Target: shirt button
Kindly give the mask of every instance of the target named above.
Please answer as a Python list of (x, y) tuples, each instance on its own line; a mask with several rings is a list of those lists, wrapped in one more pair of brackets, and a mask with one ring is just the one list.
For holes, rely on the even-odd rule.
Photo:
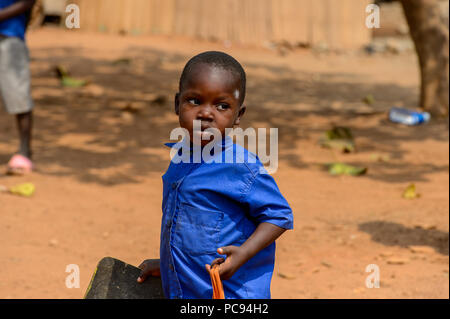
[(169, 267), (171, 271), (174, 271), (174, 269), (173, 265), (170, 264)]
[(172, 189), (176, 189), (177, 185), (176, 181), (175, 183), (174, 181), (172, 184)]

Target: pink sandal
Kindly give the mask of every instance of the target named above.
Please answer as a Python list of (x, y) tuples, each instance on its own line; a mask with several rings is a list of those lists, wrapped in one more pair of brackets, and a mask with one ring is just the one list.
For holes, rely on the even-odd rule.
[(24, 156), (19, 154), (15, 154), (10, 160), (7, 165), (7, 174), (12, 175), (21, 175), (29, 173), (31, 173), (33, 169), (33, 164), (30, 159)]

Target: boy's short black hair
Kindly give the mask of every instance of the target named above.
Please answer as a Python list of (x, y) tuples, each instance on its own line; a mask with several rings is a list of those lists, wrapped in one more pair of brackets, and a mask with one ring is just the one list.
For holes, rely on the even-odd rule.
[(239, 102), (241, 106), (245, 98), (246, 86), (246, 75), (244, 70), (240, 63), (235, 59), (231, 56), (223, 52), (217, 51), (206, 51), (195, 56), (190, 59), (185, 66), (181, 75), (179, 85), (180, 93), (187, 80), (190, 73), (194, 67), (200, 64), (206, 64), (215, 66), (231, 72), (240, 82), (240, 95)]

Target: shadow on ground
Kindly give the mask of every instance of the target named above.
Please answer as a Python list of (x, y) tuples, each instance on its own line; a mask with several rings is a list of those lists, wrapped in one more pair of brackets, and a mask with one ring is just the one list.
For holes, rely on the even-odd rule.
[[(169, 131), (177, 126), (177, 119), (173, 112), (173, 97), (177, 89), (179, 75), (189, 57), (150, 49), (129, 48), (121, 59), (95, 59), (81, 49), (65, 48), (49, 48), (32, 51), (33, 94), (35, 101), (35, 161), (48, 167), (54, 166), (59, 168), (41, 170), (42, 174), (76, 176), (80, 181), (110, 185), (138, 182), (137, 176), (155, 172), (163, 172), (167, 166), (169, 157), (161, 152), (162, 144), (168, 141)], [(242, 122), (242, 127), (279, 127), (279, 139), (280, 159), (297, 168), (308, 168), (311, 164), (305, 163), (299, 155), (289, 151), (297, 140), (307, 138), (328, 128), (309, 122), (308, 116), (315, 115), (328, 119), (330, 123), (339, 123), (355, 117), (370, 117), (387, 111), (391, 106), (401, 102), (406, 105), (416, 105), (418, 90), (414, 87), (404, 87), (391, 83), (369, 85), (351, 73), (345, 74), (315, 74), (295, 71), (288, 68), (243, 63), (248, 70), (247, 112)], [(400, 146), (404, 141), (431, 139), (448, 142), (448, 130), (443, 123), (423, 126), (412, 133), (415, 128), (401, 128), (387, 121), (380, 121), (379, 125), (355, 129), (354, 134), (383, 145), (381, 151), (390, 153), (393, 158), (401, 159), (406, 153)], [(412, 164), (407, 167), (399, 165), (392, 167), (386, 173), (368, 177), (390, 182), (402, 182), (410, 179), (413, 171), (415, 180), (426, 179), (425, 175), (431, 172), (448, 171), (448, 165), (440, 166), (420, 164)], [(56, 78), (53, 70), (56, 65), (64, 65), (75, 77), (87, 79), (91, 84), (84, 88), (62, 88)], [(13, 129), (0, 136), (0, 143), (10, 143), (17, 138)], [(370, 107), (361, 102), (361, 98), (371, 93), (377, 97), (377, 103)], [(123, 112), (119, 105), (138, 104), (140, 109), (135, 113)], [(5, 162), (11, 154), (0, 153), (0, 161)], [(150, 102), (155, 95), (163, 98), (157, 103)], [(0, 126), (11, 120), (4, 117), (0, 119)], [(268, 76), (259, 76), (256, 70), (263, 70)], [(363, 151), (373, 151), (370, 146)]]
[(443, 255), (449, 256), (449, 233), (434, 229), (410, 228), (397, 223), (381, 221), (372, 221), (370, 222), (363, 223), (358, 226), (359, 230), (367, 233), (370, 235), (372, 240), (387, 246), (399, 246), (405, 248), (409, 246), (430, 246)]

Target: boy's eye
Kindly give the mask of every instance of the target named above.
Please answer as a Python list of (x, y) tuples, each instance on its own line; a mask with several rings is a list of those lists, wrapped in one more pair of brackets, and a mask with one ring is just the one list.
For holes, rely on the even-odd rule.
[(225, 103), (222, 103), (218, 105), (217, 108), (217, 109), (221, 110), (225, 110), (231, 107), (229, 105)]
[(193, 99), (188, 99), (188, 102), (193, 105), (200, 105), (200, 103), (199, 99), (195, 98), (191, 98)]

